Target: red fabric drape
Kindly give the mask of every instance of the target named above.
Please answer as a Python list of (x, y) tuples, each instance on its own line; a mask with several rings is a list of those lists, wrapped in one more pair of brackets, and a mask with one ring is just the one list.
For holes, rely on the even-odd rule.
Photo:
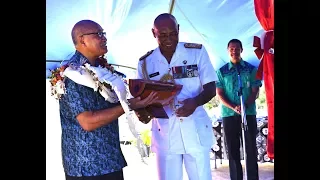
[(266, 93), (266, 98), (268, 109), (268, 130), (267, 149), (267, 153), (269, 158), (274, 159), (274, 57), (273, 53), (274, 43), (273, 44), (274, 36), (274, 11), (273, 0), (254, 0), (254, 5), (256, 16), (265, 32), (266, 33), (263, 40), (263, 49), (261, 46), (261, 41), (259, 37), (254, 37), (253, 47), (257, 47), (255, 51), (257, 56), (261, 61), (258, 68), (257, 78), (261, 80), (263, 76)]

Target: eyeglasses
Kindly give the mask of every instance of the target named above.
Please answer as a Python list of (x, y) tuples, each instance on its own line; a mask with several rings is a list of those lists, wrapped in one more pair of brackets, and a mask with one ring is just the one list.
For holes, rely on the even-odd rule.
[(89, 33), (83, 34), (79, 37), (82, 37), (86, 35), (90, 35), (95, 34), (99, 36), (100, 38), (105, 37), (106, 37), (106, 32), (98, 32), (96, 33)]

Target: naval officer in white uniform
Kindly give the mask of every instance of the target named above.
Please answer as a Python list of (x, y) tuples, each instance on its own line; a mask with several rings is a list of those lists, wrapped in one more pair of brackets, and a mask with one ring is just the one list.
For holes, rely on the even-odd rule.
[(152, 151), (156, 153), (158, 173), (159, 180), (183, 180), (183, 162), (190, 180), (212, 180), (209, 153), (215, 139), (213, 133), (210, 119), (202, 105), (211, 100), (216, 94), (215, 82), (217, 77), (205, 47), (200, 44), (179, 42), (179, 26), (174, 16), (166, 13), (160, 15), (155, 19), (152, 31), (159, 45), (157, 48), (149, 52), (140, 58), (137, 68), (137, 78), (154, 80), (169, 81), (183, 85), (182, 89), (170, 105), (165, 106), (165, 110), (170, 119), (153, 118), (152, 123)]

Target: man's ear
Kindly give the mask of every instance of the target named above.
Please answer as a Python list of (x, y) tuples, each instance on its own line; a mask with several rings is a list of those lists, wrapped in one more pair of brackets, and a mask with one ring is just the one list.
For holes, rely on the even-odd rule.
[(156, 37), (155, 32), (153, 31), (155, 31), (153, 27), (152, 29), (152, 33), (154, 37), (155, 39)]
[(82, 37), (79, 37), (78, 41), (80, 45), (85, 45), (85, 43)]

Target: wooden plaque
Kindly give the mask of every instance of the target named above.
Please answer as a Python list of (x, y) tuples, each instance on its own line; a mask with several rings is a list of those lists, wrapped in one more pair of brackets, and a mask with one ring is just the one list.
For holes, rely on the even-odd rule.
[[(140, 96), (142, 100), (143, 99), (145, 98), (153, 91), (157, 92), (160, 100), (164, 100), (176, 95), (182, 88), (182, 85), (177, 85), (173, 83), (168, 82), (164, 82), (152, 80), (136, 79), (129, 79), (129, 89), (132, 96), (136, 97)], [(163, 108), (164, 107), (160, 104), (152, 104), (143, 109), (139, 109), (135, 111), (140, 115), (139, 120), (144, 123), (148, 123), (151, 119), (155, 117), (158, 118), (168, 118), (168, 116)]]

